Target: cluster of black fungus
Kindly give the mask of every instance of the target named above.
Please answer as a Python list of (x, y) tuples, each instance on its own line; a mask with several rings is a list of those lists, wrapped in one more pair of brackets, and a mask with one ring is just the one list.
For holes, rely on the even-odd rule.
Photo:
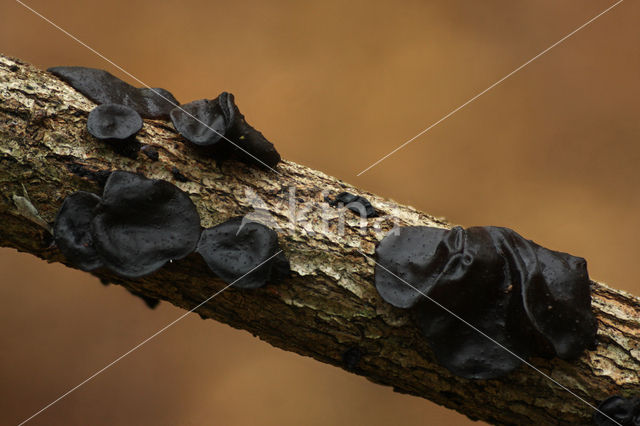
[(364, 218), (376, 217), (377, 213), (375, 209), (367, 199), (361, 196), (357, 196), (347, 192), (343, 192), (339, 194), (332, 200), (327, 197), (324, 199), (333, 207), (338, 206), (341, 204), (350, 210)]
[(57, 67), (49, 68), (48, 71), (55, 75), (97, 104), (116, 104), (126, 106), (134, 110), (144, 118), (161, 119), (167, 119), (171, 110), (179, 104), (172, 94), (165, 89), (157, 88), (152, 89), (144, 88), (137, 88), (123, 81), (106, 71), (98, 69), (74, 66), (72, 67)]
[(640, 398), (626, 398), (619, 396), (612, 396), (601, 402), (593, 416), (593, 423), (597, 426), (612, 426), (616, 425), (629, 426), (640, 426)]
[[(88, 126), (90, 133), (100, 139), (112, 141), (127, 139), (140, 130), (142, 123), (141, 118), (166, 119), (170, 117), (175, 127), (181, 135), (194, 144), (203, 147), (207, 147), (208, 153), (220, 159), (233, 157), (246, 163), (262, 167), (274, 168), (281, 158), (274, 146), (261, 133), (248, 124), (236, 105), (232, 94), (224, 91), (214, 100), (198, 100), (181, 106), (171, 93), (164, 89), (136, 88), (103, 70), (83, 67), (54, 67), (47, 70), (102, 107), (96, 108), (90, 116)], [(123, 154), (131, 156), (131, 149), (133, 145), (129, 144)], [(135, 152), (140, 147), (136, 145)]]
[(235, 217), (216, 226), (204, 230), (198, 243), (197, 250), (213, 273), (227, 283), (239, 288), (250, 289), (262, 287), (268, 282), (276, 281), (289, 275), (290, 271), (289, 262), (286, 257), (280, 250), (276, 233), (271, 229), (259, 223), (245, 220), (241, 217)]
[[(525, 239), (511, 229), (496, 227), (480, 227), (444, 229), (417, 226), (403, 228), (386, 236), (376, 248), (375, 286), (384, 300), (399, 308), (411, 309), (412, 317), (427, 339), (438, 361), (453, 373), (466, 378), (486, 379), (499, 377), (517, 368), (522, 363), (510, 351), (525, 359), (532, 355), (570, 359), (578, 357), (584, 349), (594, 347), (597, 325), (591, 310), (590, 283), (584, 259), (547, 249)], [(430, 298), (450, 311), (445, 310), (424, 296)], [(467, 324), (449, 312), (459, 315)], [(478, 330), (492, 338), (495, 343), (482, 334)]]
[(54, 227), (54, 237), (57, 245), (67, 259), (80, 269), (90, 271), (104, 267), (124, 277), (137, 278), (152, 273), (171, 260), (182, 259), (197, 249), (211, 270), (222, 280), (239, 288), (256, 288), (288, 276), (290, 272), (288, 260), (278, 247), (277, 233), (265, 226), (239, 217), (202, 231), (197, 210), (187, 194), (169, 182), (149, 179), (133, 173), (117, 171), (110, 174), (106, 182), (102, 196), (82, 191), (76, 192), (65, 199), (57, 215)]
[(200, 235), (200, 220), (195, 206), (186, 193), (170, 183), (162, 180), (151, 180), (133, 173), (117, 171), (110, 174), (105, 185), (102, 197), (83, 191), (76, 192), (65, 199), (55, 221), (54, 234), (56, 243), (65, 256), (78, 268), (87, 271), (105, 267), (124, 277), (137, 278), (155, 271), (171, 260), (183, 258), (194, 251)]
[(192, 102), (173, 109), (170, 114), (172, 122), (180, 134), (195, 145), (206, 148), (213, 155), (219, 158), (224, 158), (231, 155), (244, 162), (262, 167), (266, 165), (272, 169), (282, 159), (272, 144), (261, 133), (248, 124), (236, 105), (232, 94), (223, 91), (217, 98), (211, 100), (203, 99)]

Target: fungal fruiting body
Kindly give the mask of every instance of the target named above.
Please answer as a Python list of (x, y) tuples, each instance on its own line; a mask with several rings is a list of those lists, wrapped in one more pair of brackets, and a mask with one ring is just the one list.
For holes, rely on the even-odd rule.
[(640, 398), (626, 398), (619, 396), (613, 396), (606, 399), (599, 404), (598, 409), (593, 416), (593, 424), (597, 426), (612, 426), (616, 425), (627, 426), (640, 426)]
[(169, 114), (176, 130), (184, 137), (195, 145), (207, 147), (211, 147), (223, 141), (233, 123), (234, 111), (227, 102), (222, 101), (223, 93), (218, 98), (211, 100), (203, 99), (194, 101), (173, 109)]
[(198, 146), (207, 148), (215, 156), (222, 158), (232, 155), (244, 162), (262, 167), (275, 167), (281, 159), (274, 146), (258, 131), (248, 124), (236, 105), (232, 94), (223, 91), (217, 98), (211, 100), (203, 99), (186, 104), (172, 110), (170, 114), (174, 126), (183, 137)]
[(160, 118), (167, 119), (170, 112), (179, 103), (168, 90), (157, 88), (153, 89), (143, 88), (137, 88), (123, 81), (104, 70), (77, 66), (67, 67), (52, 67), (47, 70), (75, 89), (97, 104), (104, 104), (109, 103), (127, 106), (139, 113), (142, 117), (156, 119)]
[(204, 230), (198, 243), (197, 251), (203, 258), (213, 273), (227, 283), (237, 288), (250, 289), (261, 287), (270, 282), (283, 278), (289, 274), (289, 261), (280, 250), (276, 232), (262, 224), (239, 217), (235, 217), (216, 226)]
[(330, 205), (334, 207), (342, 203), (345, 207), (364, 218), (376, 217), (377, 213), (375, 209), (367, 199), (361, 196), (357, 196), (347, 192), (342, 192), (336, 196), (334, 200), (328, 199), (327, 200)]
[(102, 104), (93, 109), (89, 115), (87, 123), (87, 128), (90, 134), (101, 140), (114, 141), (126, 140), (130, 138), (140, 131), (143, 125), (142, 119), (136, 111), (126, 106), (118, 104)]
[(200, 234), (200, 220), (195, 206), (186, 193), (169, 182), (149, 179), (133, 173), (117, 171), (111, 173), (106, 182), (102, 198), (90, 193), (78, 192), (67, 197), (58, 214), (54, 228), (54, 237), (63, 254), (75, 265), (85, 270), (92, 270), (101, 267), (105, 267), (123, 277), (132, 278), (141, 277), (157, 270), (170, 260), (183, 258), (195, 250)]
[(95, 194), (83, 191), (79, 191), (66, 197), (57, 215), (54, 226), (54, 239), (57, 246), (67, 259), (83, 271), (90, 271), (102, 267), (102, 261), (94, 248), (92, 235), (90, 231), (90, 225), (93, 218), (95, 209), (100, 202), (100, 197)]
[(427, 227), (404, 227), (386, 236), (376, 248), (377, 263), (375, 274), (376, 288), (385, 301), (397, 307), (411, 310), (412, 318), (427, 339), (438, 361), (453, 373), (466, 378), (488, 379), (501, 376), (517, 368), (522, 362), (509, 351), (524, 359), (532, 355), (570, 359), (579, 356), (585, 348), (594, 348), (597, 324), (591, 311), (590, 284), (584, 259), (547, 249), (525, 239), (511, 229), (496, 227), (480, 227), (444, 229)]

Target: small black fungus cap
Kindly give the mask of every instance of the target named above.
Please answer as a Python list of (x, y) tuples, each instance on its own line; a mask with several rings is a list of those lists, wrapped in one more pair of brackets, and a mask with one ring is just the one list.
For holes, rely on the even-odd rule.
[(236, 217), (211, 228), (205, 229), (202, 233), (197, 250), (212, 271), (225, 282), (237, 288), (250, 289), (264, 286), (267, 282), (276, 280), (288, 274), (289, 269), (288, 260), (280, 252), (277, 256), (279, 249), (277, 235), (275, 231), (259, 223), (245, 220), (241, 217)]
[(202, 99), (191, 102), (174, 109), (170, 112), (170, 116), (176, 130), (184, 137), (191, 142), (199, 146), (213, 146), (224, 140), (224, 138), (232, 124), (235, 115), (233, 110), (229, 109), (228, 103), (224, 102), (219, 102), (220, 96), (213, 100)]
[(204, 147), (215, 148), (211, 153), (216, 157), (225, 158), (231, 155), (243, 162), (265, 168), (273, 168), (281, 161), (281, 157), (271, 142), (266, 139), (263, 134), (248, 124), (236, 105), (234, 97), (231, 93), (223, 92), (217, 98), (210, 100), (205, 99), (194, 101), (172, 110), (170, 115), (174, 126), (182, 136), (196, 145)]
[(411, 226), (397, 229), (389, 233), (379, 244), (376, 249), (375, 285), (378, 292), (385, 301), (399, 308), (409, 308), (415, 305), (423, 296), (420, 292), (427, 294), (435, 283), (452, 249), (444, 238), (449, 232), (448, 230), (428, 227)]
[(66, 197), (57, 215), (54, 226), (54, 238), (57, 246), (67, 259), (75, 266), (84, 271), (91, 271), (103, 266), (102, 262), (95, 249), (90, 231), (90, 225), (94, 215), (94, 211), (101, 200), (97, 195), (87, 192), (79, 191)]
[(365, 197), (359, 196), (346, 192), (339, 193), (334, 200), (327, 200), (331, 206), (336, 206), (341, 203), (350, 210), (362, 217), (368, 218), (377, 216), (377, 213), (375, 209)]
[(200, 220), (195, 206), (186, 193), (167, 181), (148, 179), (133, 173), (117, 171), (111, 174), (105, 186), (102, 199), (91, 227), (95, 247), (105, 266), (124, 277), (135, 278), (148, 274), (162, 267), (167, 261), (181, 259), (194, 251), (200, 234)]
[(178, 103), (171, 93), (164, 89), (137, 88), (123, 81), (104, 70), (84, 67), (68, 66), (48, 68), (48, 71), (55, 75), (94, 102), (98, 104), (113, 103), (127, 106), (135, 110), (144, 118), (168, 118), (170, 112)]
[(87, 128), (90, 134), (99, 139), (104, 140), (124, 140), (128, 139), (140, 131), (143, 125), (142, 119), (136, 111), (126, 106), (118, 104), (102, 104), (91, 111), (88, 118), (87, 124)]
[(613, 396), (602, 401), (598, 407), (599, 411), (595, 411), (593, 417), (593, 424), (597, 426), (616, 426), (616, 421), (618, 425), (627, 426), (640, 426), (640, 398), (626, 398), (619, 396)]

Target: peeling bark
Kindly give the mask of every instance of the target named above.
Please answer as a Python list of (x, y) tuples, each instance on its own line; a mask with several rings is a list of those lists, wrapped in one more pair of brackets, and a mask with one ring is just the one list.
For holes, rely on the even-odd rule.
[[(67, 262), (53, 246), (49, 228), (64, 197), (80, 189), (100, 193), (107, 172), (115, 169), (139, 172), (148, 177), (168, 180), (187, 192), (196, 204), (205, 227), (254, 211), (256, 195), (261, 199), (261, 208), (269, 212), (283, 249), (291, 261), (293, 275), (283, 283), (252, 291), (227, 290), (197, 310), (203, 318), (211, 318), (250, 332), (273, 345), (338, 366), (401, 392), (423, 397), (474, 418), (496, 424), (589, 424), (593, 409), (525, 365), (500, 380), (470, 381), (455, 377), (437, 364), (427, 345), (405, 312), (383, 302), (373, 286), (373, 262), (363, 257), (358, 250), (372, 256), (377, 242), (395, 223), (384, 215), (394, 216), (396, 225), (452, 226), (437, 218), (353, 187), (323, 173), (286, 161), (277, 166), (278, 174), (233, 162), (217, 163), (184, 142), (168, 122), (147, 119), (137, 140), (155, 148), (161, 156), (158, 162), (140, 154), (136, 160), (118, 155), (110, 146), (91, 137), (86, 130), (86, 119), (94, 104), (51, 75), (22, 62), (0, 54), (0, 245), (28, 252), (50, 262)], [(599, 322), (598, 347), (572, 362), (532, 358), (531, 363), (593, 405), (612, 394), (640, 395), (640, 299), (593, 281), (593, 309)], [(142, 279), (126, 280), (100, 270), (94, 275), (146, 296), (163, 299), (190, 311), (225, 285), (210, 275), (203, 261), (194, 254)], [(329, 207), (323, 197), (345, 191), (368, 198), (383, 218), (370, 218), (362, 230), (359, 218), (350, 212)], [(189, 181), (176, 181), (175, 168)], [(340, 214), (345, 218), (344, 233), (340, 232)], [(290, 197), (297, 199), (297, 209), (290, 206)], [(345, 365), (343, 355), (349, 351)]]

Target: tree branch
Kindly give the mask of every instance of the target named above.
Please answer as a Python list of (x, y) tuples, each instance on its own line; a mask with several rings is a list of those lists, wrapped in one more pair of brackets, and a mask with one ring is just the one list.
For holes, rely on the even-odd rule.
[[(116, 154), (110, 146), (91, 137), (86, 130), (86, 118), (94, 104), (51, 75), (21, 61), (0, 56), (0, 245), (37, 255), (49, 262), (66, 262), (52, 244), (47, 224), (51, 224), (65, 196), (80, 189), (100, 193), (106, 171), (127, 170), (170, 181), (188, 193), (196, 204), (205, 227), (252, 211), (252, 197), (258, 196), (276, 223), (281, 245), (291, 261), (293, 276), (282, 283), (253, 291), (226, 290), (196, 311), (204, 318), (211, 318), (245, 330), (276, 346), (344, 368), (401, 392), (423, 397), (477, 419), (496, 424), (589, 424), (593, 409), (525, 365), (500, 380), (470, 381), (455, 377), (437, 364), (427, 345), (406, 314), (382, 301), (373, 285), (373, 264), (357, 251), (372, 255), (377, 241), (395, 224), (388, 218), (370, 219), (362, 230), (357, 215), (328, 207), (323, 196), (348, 191), (368, 198), (382, 215), (394, 216), (397, 225), (451, 226), (429, 215), (360, 190), (320, 172), (286, 161), (277, 166), (280, 175), (233, 162), (218, 164), (185, 143), (168, 122), (147, 120), (137, 139), (157, 149), (161, 159), (154, 161), (139, 153), (137, 160)], [(531, 363), (593, 405), (611, 394), (640, 395), (640, 299), (594, 281), (593, 286), (593, 308), (599, 322), (598, 350), (587, 352), (577, 361), (533, 359)], [(194, 254), (142, 279), (126, 280), (100, 270), (94, 275), (146, 296), (160, 298), (190, 311), (225, 285), (211, 276), (203, 261)], [(176, 181), (171, 169), (176, 168), (188, 181)], [(345, 216), (344, 232), (340, 232), (340, 214)], [(288, 203), (291, 197), (297, 199), (297, 210)], [(327, 213), (331, 216), (326, 227), (323, 220)]]

